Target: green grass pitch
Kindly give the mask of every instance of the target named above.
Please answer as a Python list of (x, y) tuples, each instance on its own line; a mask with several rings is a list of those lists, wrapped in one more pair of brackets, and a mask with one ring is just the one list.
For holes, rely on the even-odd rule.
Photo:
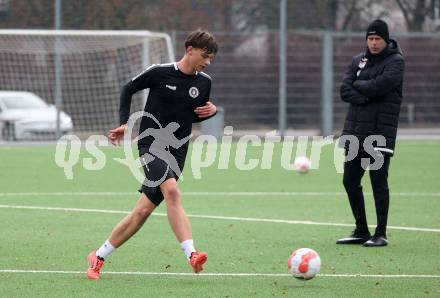
[[(341, 181), (343, 175), (336, 173), (333, 161), (333, 146), (324, 147), (319, 168), (303, 175), (283, 169), (280, 165), (281, 146), (275, 146), (272, 170), (241, 171), (236, 168), (232, 153), (228, 170), (217, 170), (218, 158), (211, 167), (202, 169), (202, 180), (193, 179), (189, 155), (181, 184), (184, 206), (190, 217), (197, 248), (210, 253), (204, 272), (199, 276), (193, 275), (168, 224), (164, 206), (159, 207), (140, 232), (111, 256), (104, 267), (101, 281), (90, 281), (85, 277), (86, 255), (104, 241), (113, 227), (134, 205), (138, 197), (136, 191), (139, 185), (127, 168), (112, 159), (124, 156), (121, 148), (101, 148), (106, 156), (106, 165), (101, 171), (87, 171), (82, 166), (82, 158), (92, 156), (82, 149), (80, 162), (73, 169), (74, 179), (68, 180), (54, 161), (55, 146), (25, 147), (0, 147), (0, 297), (376, 297), (440, 297), (440, 141), (399, 141), (391, 162), (389, 183), (391, 192), (388, 235), (390, 246), (383, 248), (364, 248), (360, 246), (336, 246), (335, 239), (351, 233), (353, 221)], [(287, 274), (287, 261), (291, 251), (300, 247), (311, 247), (319, 253), (322, 260), (321, 275), (307, 282), (298, 281)], [(367, 173), (363, 181), (369, 224), (375, 225), (374, 205)], [(249, 147), (247, 158), (261, 158), (262, 148)]]

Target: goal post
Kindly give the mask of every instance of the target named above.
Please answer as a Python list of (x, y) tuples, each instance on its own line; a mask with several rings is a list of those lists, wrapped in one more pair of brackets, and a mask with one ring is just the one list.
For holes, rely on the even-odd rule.
[[(7, 132), (9, 136), (14, 135), (14, 139), (40, 140), (54, 137), (59, 129), (63, 134), (63, 123), (68, 115), (72, 120), (74, 133), (83, 139), (93, 134), (104, 134), (111, 128), (118, 124), (118, 113), (120, 89), (126, 82), (152, 64), (168, 63), (175, 60), (171, 39), (168, 34), (148, 31), (106, 31), (72, 30), (0, 30), (0, 91), (24, 91), (33, 93), (50, 105), (58, 107), (64, 112), (48, 113), (46, 119), (34, 116), (35, 124), (29, 118), (24, 126), (19, 119), (7, 120), (16, 122), (8, 127), (14, 127), (14, 132)], [(131, 112), (141, 110), (145, 104), (146, 94), (136, 94), (133, 99)], [(5, 115), (4, 108), (0, 112), (0, 122), (4, 122), (1, 117)], [(0, 139), (4, 137), (2, 129)]]

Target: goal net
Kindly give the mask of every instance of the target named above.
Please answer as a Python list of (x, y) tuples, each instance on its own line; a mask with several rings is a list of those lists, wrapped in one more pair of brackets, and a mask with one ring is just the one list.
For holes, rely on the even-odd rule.
[[(93, 134), (103, 134), (119, 124), (118, 114), (120, 89), (126, 82), (152, 64), (163, 63), (174, 61), (174, 54), (169, 35), (162, 33), (155, 33), (147, 31), (61, 31), (39, 30), (0, 30), (0, 118), (0, 139), (16, 140), (25, 139), (37, 140), (53, 138), (61, 133), (71, 132), (83, 139)], [(20, 95), (30, 95), (26, 93), (17, 93), (14, 91), (26, 91), (39, 97), (48, 105), (46, 109), (32, 109), (32, 99)], [(142, 109), (146, 99), (146, 93), (140, 93), (133, 97), (131, 113)], [(70, 117), (72, 124), (70, 130), (68, 123)], [(10, 108), (14, 109), (13, 117)]]

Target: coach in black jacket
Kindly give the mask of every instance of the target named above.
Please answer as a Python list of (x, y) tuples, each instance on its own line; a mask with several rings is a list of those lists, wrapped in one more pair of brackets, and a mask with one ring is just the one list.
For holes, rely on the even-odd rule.
[[(389, 202), (388, 173), (390, 158), (394, 152), (399, 115), (402, 98), (402, 90), (404, 67), (404, 59), (397, 41), (389, 39), (388, 26), (383, 20), (375, 20), (369, 26), (366, 33), (367, 45), (367, 52), (355, 56), (343, 80), (340, 90), (342, 100), (350, 103), (342, 134), (345, 138), (356, 137), (359, 142), (359, 147), (356, 157), (350, 160), (348, 156), (344, 165), (344, 174), (343, 181), (354, 217), (356, 221), (356, 228), (350, 236), (338, 240), (336, 244), (362, 244), (367, 247), (386, 246), (388, 242), (386, 232)], [(362, 159), (369, 161), (370, 165), (376, 161), (383, 162), (382, 166), (375, 170), (371, 166), (369, 173), (373, 190), (377, 219), (377, 225), (375, 233), (372, 238), (369, 232), (366, 217), (364, 200), (361, 183), (366, 167)], [(351, 142), (345, 142), (346, 153), (350, 150)]]

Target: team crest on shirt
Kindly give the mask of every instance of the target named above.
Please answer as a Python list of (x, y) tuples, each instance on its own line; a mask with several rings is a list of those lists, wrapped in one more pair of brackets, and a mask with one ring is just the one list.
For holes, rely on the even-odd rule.
[(198, 97), (199, 93), (199, 90), (195, 87), (191, 87), (189, 90), (189, 95), (193, 98), (194, 98)]
[(364, 57), (364, 59), (363, 57), (359, 63), (358, 68), (363, 69), (365, 66), (368, 60), (368, 59)]
[(358, 65), (357, 77), (359, 77), (359, 76), (361, 72), (365, 67), (368, 60), (368, 59), (364, 57), (364, 58), (361, 59)]

